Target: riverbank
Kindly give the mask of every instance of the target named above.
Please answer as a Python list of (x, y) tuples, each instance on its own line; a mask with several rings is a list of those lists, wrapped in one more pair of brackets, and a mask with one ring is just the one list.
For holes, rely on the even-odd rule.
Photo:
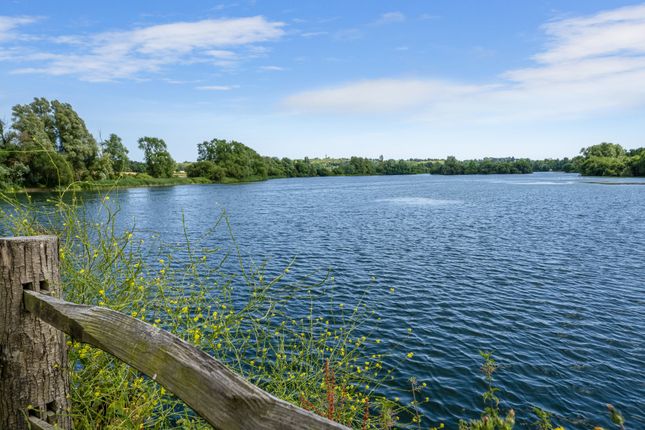
[[(2, 192), (11, 194), (45, 192), (88, 191), (94, 191), (129, 188), (174, 186), (181, 185), (210, 184), (223, 184), (227, 185), (260, 182), (276, 179), (282, 179), (293, 178), (288, 176), (272, 176), (268, 177), (252, 176), (239, 179), (235, 178), (225, 177), (220, 180), (216, 181), (203, 177), (195, 177), (177, 176), (169, 178), (155, 178), (145, 174), (139, 174), (131, 176), (123, 176), (119, 178), (93, 181), (80, 181), (72, 183), (68, 186), (50, 187), (9, 187), (2, 190)], [(395, 175), (385, 174), (355, 175), (329, 175), (332, 176), (344, 176), (348, 177), (359, 176), (399, 176), (425, 174), (428, 173), (410, 173), (406, 174)], [(467, 173), (462, 173), (457, 176), (470, 175)], [(317, 177), (315, 176), (302, 176), (305, 177)]]
[(128, 176), (115, 179), (92, 181), (75, 182), (65, 187), (47, 187), (9, 188), (2, 191), (6, 193), (21, 193), (75, 191), (89, 191), (106, 190), (124, 188), (151, 187), (158, 187), (182, 185), (207, 184), (213, 183), (210, 179), (198, 177), (194, 178), (181, 177), (163, 178), (154, 178), (146, 175), (146, 177), (134, 176)]

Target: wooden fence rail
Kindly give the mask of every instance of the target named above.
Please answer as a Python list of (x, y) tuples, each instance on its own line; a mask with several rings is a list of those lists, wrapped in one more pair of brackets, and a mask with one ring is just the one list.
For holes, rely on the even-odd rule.
[(65, 413), (69, 408), (69, 378), (66, 360), (66, 343), (62, 333), (66, 333), (74, 339), (104, 350), (158, 382), (181, 399), (216, 429), (348, 429), (346, 427), (279, 399), (250, 383), (207, 354), (168, 332), (137, 319), (106, 308), (75, 304), (56, 298), (61, 292), (58, 271), (58, 244), (56, 236), (38, 236), (0, 239), (1, 280), (0, 291), (0, 429), (45, 428), (53, 423), (63, 429), (71, 429), (71, 421)]

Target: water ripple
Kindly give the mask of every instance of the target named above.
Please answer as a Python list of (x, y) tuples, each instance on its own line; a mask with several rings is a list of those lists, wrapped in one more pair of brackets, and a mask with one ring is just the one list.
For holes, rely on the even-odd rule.
[[(354, 303), (364, 294), (379, 318), (364, 329), (383, 339), (382, 349), (392, 352), (384, 360), (396, 370), (384, 391), (406, 401), (407, 378), (413, 375), (428, 383), (431, 402), (422, 411), (436, 423), (442, 421), (454, 429), (459, 418), (476, 417), (482, 406), (480, 395), (485, 388), (480, 371), (479, 350), (491, 350), (502, 365), (497, 376), (504, 407), (512, 407), (525, 416), (534, 404), (554, 412), (569, 429), (586, 429), (598, 424), (610, 429), (604, 404), (612, 402), (622, 410), (631, 428), (645, 428), (645, 308), (645, 187), (613, 187), (584, 183), (577, 175), (549, 174), (461, 177), (409, 176), (288, 179), (235, 186), (212, 185), (126, 190), (117, 196), (126, 218), (144, 231), (163, 231), (167, 239), (180, 242), (183, 232), (180, 223), (183, 210), (190, 237), (200, 239), (225, 207), (237, 240), (245, 254), (257, 261), (268, 260), (270, 269), (278, 271), (295, 256), (297, 273), (334, 270), (336, 302)], [(223, 235), (213, 237), (211, 245), (221, 244)], [(405, 359), (406, 352), (415, 352), (412, 360)], [(533, 419), (518, 422), (522, 429)]]

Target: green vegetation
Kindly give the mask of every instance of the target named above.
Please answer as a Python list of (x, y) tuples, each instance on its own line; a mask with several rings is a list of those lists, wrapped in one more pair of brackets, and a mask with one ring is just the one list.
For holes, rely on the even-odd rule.
[(114, 179), (108, 179), (96, 181), (81, 182), (75, 183), (65, 188), (67, 190), (109, 190), (117, 188), (166, 186), (177, 185), (202, 184), (212, 183), (211, 181), (202, 177), (191, 178), (175, 176), (170, 178), (158, 178), (152, 177), (144, 173), (140, 173), (132, 176), (124, 176)]
[(219, 139), (212, 139), (214, 140), (204, 142), (198, 145), (198, 158), (196, 163), (190, 164), (187, 168), (186, 173), (191, 177), (201, 176), (206, 177), (214, 181), (221, 181), (227, 178), (239, 181), (253, 179), (258, 179), (260, 180), (268, 178), (268, 170), (263, 158), (255, 151), (242, 143), (234, 141), (229, 142)]
[(645, 148), (639, 148), (627, 151), (620, 145), (611, 143), (601, 143), (581, 150), (581, 156), (575, 159), (576, 170), (585, 176), (619, 176), (623, 177), (636, 176), (645, 176)]
[(162, 139), (151, 137), (143, 137), (138, 140), (138, 146), (144, 153), (146, 171), (150, 176), (158, 178), (168, 178), (172, 177), (176, 166), (176, 163), (168, 151), (165, 141)]
[[(645, 147), (627, 151), (617, 144), (605, 143), (584, 148), (579, 156), (573, 158), (536, 160), (509, 158), (489, 158), (461, 161), (450, 155), (445, 160), (431, 159), (386, 160), (382, 156), (376, 159), (362, 157), (295, 159), (262, 156), (241, 142), (215, 139), (197, 144), (198, 157), (195, 162), (176, 163), (170, 153), (164, 140), (156, 137), (141, 137), (137, 143), (144, 156), (144, 161), (129, 160), (128, 151), (119, 136), (112, 134), (105, 140), (98, 143), (88, 130), (84, 122), (69, 104), (36, 97), (32, 103), (12, 107), (12, 123), (9, 127), (0, 120), (0, 190), (20, 190), (26, 188), (67, 188), (71, 183), (75, 189), (95, 189), (110, 186), (169, 185), (210, 181), (225, 183), (257, 181), (275, 178), (350, 175), (393, 175), (416, 174), (460, 175), (477, 174), (524, 174), (539, 171), (555, 171), (578, 172), (586, 176), (645, 176)], [(178, 177), (185, 173), (192, 181)], [(133, 173), (144, 176), (131, 177)]]

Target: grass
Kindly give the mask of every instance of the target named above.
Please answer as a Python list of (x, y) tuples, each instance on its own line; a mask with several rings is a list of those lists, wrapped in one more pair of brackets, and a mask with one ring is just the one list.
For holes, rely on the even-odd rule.
[(98, 181), (77, 182), (73, 183), (69, 188), (75, 190), (106, 190), (124, 187), (142, 187), (165, 186), (178, 185), (205, 184), (213, 182), (205, 178), (192, 178), (182, 177), (160, 178), (155, 178), (145, 174), (139, 174), (134, 176), (124, 176), (117, 179), (97, 180)]

